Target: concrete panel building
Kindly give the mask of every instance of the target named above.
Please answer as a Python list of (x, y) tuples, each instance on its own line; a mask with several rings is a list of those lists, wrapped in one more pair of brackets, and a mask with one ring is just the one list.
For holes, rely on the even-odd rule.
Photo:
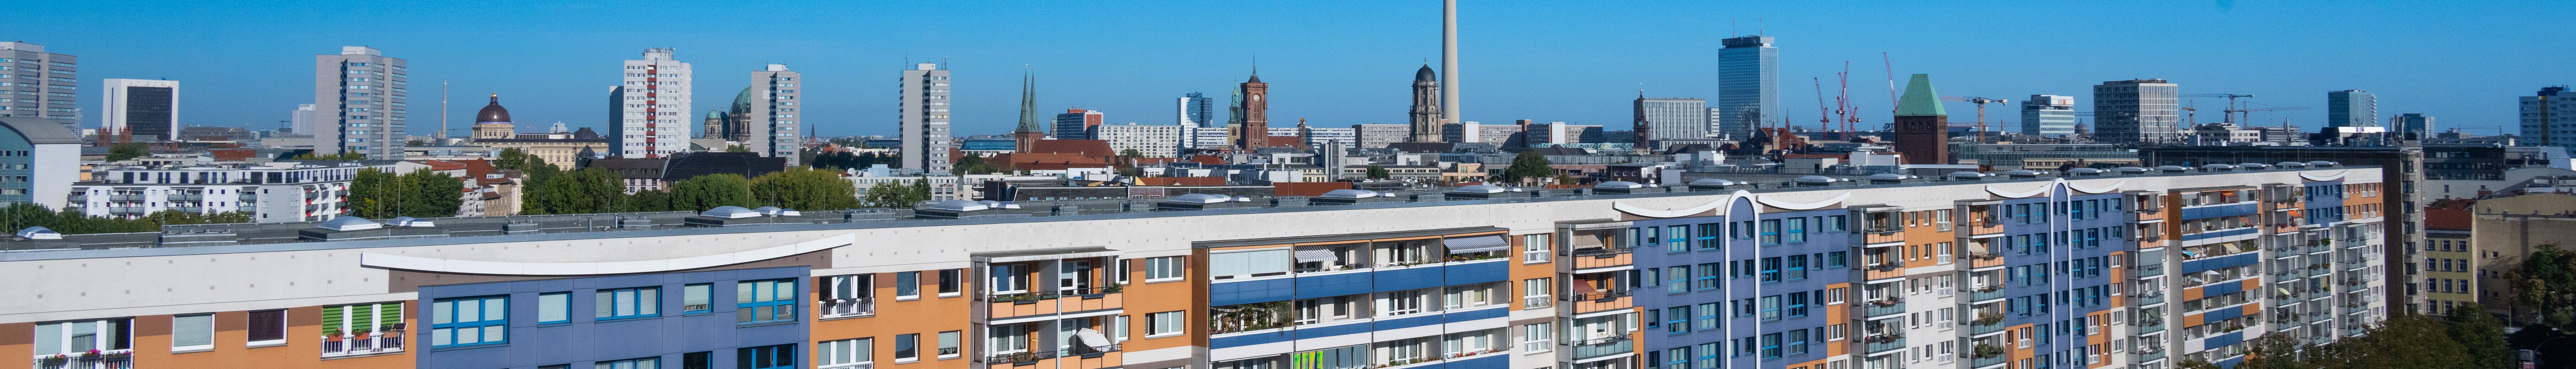
[(1121, 125), (1101, 125), (1090, 128), (1097, 139), (1107, 141), (1113, 151), (1123, 153), (1129, 150), (1136, 150), (1144, 157), (1176, 157), (1188, 132), (1192, 128), (1176, 125), (1139, 125), (1130, 123)]
[(677, 61), (673, 48), (647, 48), (641, 58), (622, 62), (622, 85), (612, 89), (609, 95), (610, 111), (608, 137), (613, 155), (631, 158), (663, 157), (688, 150), (691, 121), (699, 117), (692, 114), (692, 72), (689, 63)]
[(127, 79), (106, 79), (101, 81), (104, 89), (101, 114), (102, 134), (115, 134), (118, 141), (140, 140), (149, 141), (179, 141), (180, 123), (178, 119), (179, 93), (179, 81)]
[(47, 52), (44, 45), (22, 42), (0, 42), (0, 72), (16, 78), (0, 78), (0, 91), (9, 93), (8, 101), (0, 101), (0, 117), (34, 117), (51, 119), (73, 132), (80, 132), (83, 115), (78, 106), (79, 100), (78, 58), (73, 55)]
[(1357, 124), (1350, 126), (1357, 138), (1355, 147), (1364, 148), (1382, 148), (1392, 143), (1401, 142), (1408, 142), (1412, 128), (1406, 124), (1373, 124)]
[(2134, 79), (2119, 81), (2108, 81), (2094, 87), (2093, 104), (2095, 113), (2093, 138), (2098, 141), (2120, 143), (2161, 143), (2176, 142), (2180, 121), (2177, 85), (2161, 79)]
[(2380, 127), (2377, 115), (2377, 107), (2375, 95), (2362, 90), (2340, 90), (2327, 92), (2327, 127)]
[(69, 204), (65, 197), (71, 194), (71, 184), (82, 176), (81, 157), (82, 140), (77, 133), (49, 118), (33, 117), (0, 117), (0, 178), (7, 178), (0, 181), (0, 206), (33, 203), (48, 209), (61, 209)]
[(1645, 140), (1694, 139), (1708, 138), (1710, 132), (1707, 126), (1706, 101), (1698, 98), (1653, 98), (1641, 96), (1633, 101), (1635, 128)]
[(2058, 95), (2030, 95), (2029, 99), (2022, 101), (2021, 134), (2053, 137), (2061, 137), (2075, 135), (2074, 97)]
[(407, 94), (407, 60), (385, 56), (379, 49), (363, 46), (344, 46), (339, 54), (317, 55), (315, 67), (314, 104), (322, 118), (312, 135), (317, 153), (357, 153), (374, 160), (400, 160), (406, 140)]
[(953, 160), (950, 153), (954, 143), (950, 129), (950, 71), (938, 63), (916, 63), (909, 69), (901, 71), (899, 81), (899, 105), (900, 153), (903, 168), (920, 170), (926, 173), (943, 174), (950, 172)]
[(2576, 94), (2569, 93), (2566, 86), (2541, 87), (2534, 95), (2519, 97), (2519, 131), (2527, 143), (2543, 146), (2552, 146), (2576, 149), (2576, 127), (2576, 112)]
[(801, 129), (799, 108), (801, 85), (805, 83), (800, 73), (790, 70), (786, 65), (773, 63), (751, 73), (751, 89), (747, 91), (753, 99), (748, 110), (740, 120), (748, 125), (753, 137), (741, 138), (751, 151), (772, 157), (785, 158), (789, 167), (800, 165), (802, 138), (808, 133)]

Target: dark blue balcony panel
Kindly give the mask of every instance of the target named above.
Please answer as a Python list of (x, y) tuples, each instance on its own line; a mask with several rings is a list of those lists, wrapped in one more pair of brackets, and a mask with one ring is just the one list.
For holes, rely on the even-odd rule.
[(1222, 306), (1239, 304), (1290, 300), (1294, 298), (1294, 285), (1292, 279), (1281, 278), (1263, 280), (1211, 283), (1209, 289), (1210, 306)]
[(2241, 253), (2239, 254), (2219, 257), (2188, 260), (2183, 262), (2181, 273), (2186, 274), (2231, 267), (2258, 264), (2261, 256), (2257, 253)]
[(2243, 331), (2231, 332), (2211, 336), (2207, 338), (2203, 347), (2214, 348), (2235, 344), (2243, 341)]
[(2246, 358), (2243, 356), (2236, 357), (2221, 361), (2215, 364), (2223, 369), (2232, 369), (2237, 366), (2242, 364)]
[(2223, 205), (2199, 207), (2190, 207), (2182, 209), (2181, 220), (2189, 220), (2231, 216), (2251, 215), (2258, 212), (2257, 204), (2250, 203)]
[(2243, 309), (2240, 305), (2235, 307), (2225, 308), (2207, 311), (2202, 315), (2204, 324), (2229, 319), (2239, 318), (2244, 316)]
[(1508, 268), (1511, 262), (1507, 259), (1497, 261), (1491, 261), (1469, 264), (1455, 264), (1442, 267), (1446, 278), (1445, 285), (1453, 285), (1505, 281), (1509, 279)]
[(1372, 287), (1373, 272), (1354, 272), (1348, 273), (1295, 277), (1295, 298), (1303, 299), (1362, 294), (1373, 292)]
[(2198, 233), (2183, 236), (2182, 240), (2186, 241), (2253, 234), (2257, 232), (2258, 228), (2243, 228), (2241, 229)]
[(1485, 308), (1487, 309), (1462, 311), (1443, 314), (1446, 322), (1462, 322), (1486, 319), (1498, 318), (1502, 318), (1508, 315), (1509, 308)]
[(1442, 324), (1447, 321), (1441, 314), (1417, 314), (1417, 316), (1394, 318), (1382, 318), (1374, 323), (1374, 329), (1382, 331), (1387, 330)]
[(1289, 341), (1294, 339), (1293, 334), (1286, 330), (1264, 332), (1211, 338), (1210, 343), (1211, 348), (1222, 348), (1246, 346)]
[(1411, 268), (1377, 271), (1373, 273), (1374, 287), (1374, 292), (1385, 292), (1446, 286), (1450, 283), (1444, 283), (1443, 267), (1437, 266), (1417, 266)]
[(1295, 339), (1311, 339), (1373, 332), (1373, 323), (1353, 323), (1346, 324), (1323, 326), (1299, 326), (1292, 331)]
[(1443, 364), (1445, 369), (1507, 369), (1510, 363), (1507, 355), (1499, 353), (1482, 355), (1461, 360), (1451, 360)]
[(2202, 287), (2203, 291), (2202, 296), (2206, 297), (2237, 292), (2245, 290), (2242, 282), (2236, 282), (2232, 281), (2227, 283), (2207, 284)]

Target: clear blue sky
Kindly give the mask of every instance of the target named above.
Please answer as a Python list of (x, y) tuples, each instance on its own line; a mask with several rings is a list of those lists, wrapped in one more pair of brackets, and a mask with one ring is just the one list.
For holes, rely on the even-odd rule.
[[(604, 89), (619, 82), (619, 64), (647, 47), (673, 47), (696, 68), (697, 105), (723, 104), (749, 81), (746, 70), (775, 61), (806, 73), (807, 121), (819, 135), (893, 134), (897, 72), (906, 60), (946, 59), (955, 72), (959, 134), (1003, 134), (1015, 123), (1021, 65), (1038, 68), (1040, 109), (1103, 109), (1112, 123), (1170, 124), (1173, 98), (1190, 91), (1222, 97), (1258, 56), (1264, 81), (1272, 83), (1274, 127), (1305, 118), (1317, 126), (1404, 122), (1411, 71), (1438, 56), (1438, 2), (1406, 1), (877, 2), (524, 2), (50, 1), (12, 5), (21, 16), (0, 35), (82, 57), (83, 109), (98, 109), (97, 79), (164, 78), (185, 81), (182, 120), (186, 124), (272, 128), (298, 103), (310, 103), (312, 55), (334, 53), (342, 45), (371, 45), (412, 63), (412, 134), (436, 131), (437, 80), (452, 81), (454, 132), (462, 132), (486, 93), (499, 92), (523, 128), (559, 121), (597, 128), (606, 118)], [(2089, 86), (2107, 80), (2164, 77), (2188, 93), (2242, 93), (2273, 106), (2311, 106), (2316, 110), (2256, 113), (2253, 120), (2275, 124), (2286, 118), (2310, 128), (2324, 119), (2324, 92), (2360, 88), (2379, 94), (2381, 116), (2414, 111), (2437, 116), (2442, 127), (2513, 127), (2515, 98), (2543, 86), (2576, 83), (2576, 30), (2563, 22), (2576, 3), (2543, 1), (2377, 2), (2341, 1), (2016, 2), (1681, 2), (1659, 1), (1509, 2), (1467, 0), (1461, 10), (1466, 119), (1493, 123), (1521, 119), (1619, 125), (1629, 122), (1628, 101), (1642, 85), (1649, 95), (1715, 98), (1717, 40), (1759, 30), (1779, 39), (1783, 104), (1793, 122), (1815, 122), (1815, 76), (1833, 90), (1834, 74), (1851, 61), (1853, 98), (1867, 111), (1886, 112), (1887, 77), (1879, 53), (1891, 53), (1896, 74), (1930, 73), (1943, 94), (2021, 100), (2031, 94), (2073, 95), (2089, 111)], [(1949, 103), (1954, 122), (1974, 119), (1972, 105)], [(2204, 99), (2198, 105), (2216, 111), (2220, 100)], [(1872, 125), (1886, 122), (1881, 113), (1864, 117)]]

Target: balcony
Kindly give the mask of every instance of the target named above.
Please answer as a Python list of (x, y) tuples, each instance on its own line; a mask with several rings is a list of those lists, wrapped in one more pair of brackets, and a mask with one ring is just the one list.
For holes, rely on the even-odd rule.
[(2167, 354), (2160, 349), (2148, 348), (2142, 348), (2133, 353), (2133, 363), (2144, 363), (2164, 359)]
[(405, 330), (396, 330), (388, 332), (370, 332), (362, 335), (341, 337), (323, 337), (321, 343), (321, 357), (328, 358), (400, 353), (404, 351)]
[(1906, 310), (1904, 305), (1900, 299), (1892, 298), (1882, 300), (1865, 302), (1858, 305), (1863, 305), (1864, 318), (1872, 318), (1904, 314)]
[(203, 201), (205, 195), (201, 194), (178, 194), (174, 195), (168, 195), (166, 200), (177, 202), (190, 202)]
[(1908, 348), (1902, 334), (1882, 334), (1866, 336), (1862, 340), (1863, 354), (1872, 355), (1893, 351), (1902, 350)]
[(1625, 267), (1633, 265), (1633, 255), (1630, 248), (1621, 247), (1619, 248), (1593, 248), (1572, 250), (1562, 262), (1566, 263), (1571, 270), (1577, 273), (1582, 273), (1586, 270), (1599, 270), (1603, 269)]
[(1057, 350), (1037, 351), (995, 354), (987, 357), (986, 367), (994, 369), (1039, 366), (1056, 369), (1087, 369), (1116, 367), (1122, 365), (1121, 349), (1119, 345), (1108, 345), (1098, 347), (1078, 346)]
[(2165, 302), (2164, 296), (2160, 293), (2146, 293), (2142, 294), (2131, 294), (2131, 306), (2144, 306), (2158, 304)]
[(1971, 302), (1975, 302), (1988, 301), (2002, 299), (2007, 297), (2001, 286), (1989, 286), (1973, 290), (1969, 294)]
[(1634, 353), (1633, 342), (1625, 334), (1615, 336), (1571, 343), (1572, 359), (1579, 360), (1603, 357), (1621, 354)]
[(129, 349), (103, 351), (98, 355), (78, 354), (63, 354), (39, 356), (34, 359), (32, 367), (39, 369), (128, 369), (132, 368), (132, 358), (133, 350)]
[(1985, 254), (1970, 255), (1970, 267), (1974, 269), (1995, 268), (2004, 266), (2004, 262), (2000, 253), (1989, 253)]
[(1970, 368), (1984, 368), (1997, 366), (2001, 366), (2010, 360), (2007, 355), (1997, 354), (1992, 356), (1980, 357), (1976, 357), (1972, 358)]
[(1970, 222), (1967, 228), (1970, 237), (1998, 234), (2004, 232), (2000, 222), (1994, 219), (1981, 219)]
[(2154, 264), (2138, 264), (2132, 275), (2135, 277), (2147, 277), (2160, 276), (2164, 274), (2162, 265)]
[(988, 296), (988, 319), (996, 319), (1115, 309), (1123, 309), (1123, 285), (1062, 290), (1054, 292), (1036, 292)]
[(2164, 322), (2159, 318), (2147, 318), (2149, 319), (2133, 321), (2133, 325), (2137, 326), (2134, 333), (2141, 334), (2160, 332), (2165, 329)]
[(1982, 323), (1972, 322), (1971, 327), (1971, 336), (1980, 336), (1999, 332), (2003, 330), (2000, 317), (1998, 316), (1993, 323)]
[(1870, 281), (1892, 279), (1905, 278), (1906, 273), (1900, 265), (1893, 262), (1888, 262), (1864, 267), (1864, 280)]
[(1873, 245), (1891, 243), (1901, 243), (1905, 242), (1902, 232), (1892, 229), (1867, 231), (1864, 237), (1864, 245)]
[(1628, 290), (1615, 290), (1571, 295), (1567, 297), (1568, 304), (1575, 314), (1633, 308), (1635, 305)]
[(109, 201), (143, 201), (146, 199), (146, 195), (134, 194), (119, 194), (115, 195), (109, 195)]

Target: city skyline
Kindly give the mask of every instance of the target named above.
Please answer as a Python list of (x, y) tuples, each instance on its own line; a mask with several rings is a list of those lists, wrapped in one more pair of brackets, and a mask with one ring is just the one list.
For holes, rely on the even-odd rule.
[[(856, 23), (792, 17), (759, 32), (713, 27), (615, 34), (596, 32), (621, 12), (551, 4), (450, 17), (467, 4), (425, 4), (426, 11), (387, 14), (387, 31), (377, 34), (321, 31), (331, 19), (380, 9), (373, 5), (292, 12), (272, 24), (223, 14), (276, 14), (263, 4), (148, 4), (217, 15), (108, 26), (77, 21), (88, 17), (44, 17), (11, 38), (82, 58), (81, 96), (99, 96), (105, 78), (182, 80), (191, 86), (182, 123), (272, 129), (298, 104), (311, 103), (302, 59), (348, 45), (371, 46), (414, 63), (414, 80), (451, 80), (459, 97), (494, 92), (517, 95), (512, 107), (531, 125), (556, 121), (601, 128), (596, 89), (618, 82), (595, 71), (647, 47), (678, 47), (692, 63), (723, 72), (788, 62), (818, 81), (807, 120), (814, 135), (894, 135), (897, 127), (882, 102), (895, 92), (878, 84), (906, 61), (944, 61), (958, 72), (958, 135), (1005, 134), (1013, 124), (1012, 64), (1035, 65), (1063, 91), (1037, 103), (1042, 110), (1080, 106), (1115, 112), (1107, 121), (1166, 124), (1170, 95), (1214, 91), (1246, 74), (1259, 54), (1281, 100), (1272, 106), (1279, 119), (1307, 118), (1317, 126), (1406, 122), (1409, 71), (1438, 56), (1439, 5), (1426, 2), (1313, 6), (1127, 4), (968, 9), (913, 4), (817, 5), (816, 14), (856, 14)], [(2183, 93), (2241, 93), (2272, 106), (2313, 106), (2315, 111), (2256, 113), (2253, 124), (2276, 125), (2283, 117), (2311, 130), (2324, 122), (2325, 91), (2361, 89), (2380, 95), (2380, 119), (2406, 112), (2440, 116), (2451, 127), (2505, 127), (2471, 134), (2514, 133), (2511, 100), (2542, 86), (2565, 84), (2571, 75), (2506, 75), (2570, 56), (2571, 51), (2462, 40), (2548, 39), (2571, 30), (2505, 28), (2567, 5), (2444, 4), (2436, 6), (2263, 4), (2083, 5), (2063, 10), (2066, 21), (2022, 24), (1973, 21), (2007, 17), (1941, 5), (1872, 5), (1851, 9), (1802, 4), (1752, 4), (1722, 12), (1610, 7), (1571, 8), (1461, 3), (1462, 67), (1481, 71), (1464, 119), (1498, 125), (1518, 119), (1621, 126), (1636, 88), (1655, 96), (1717, 98), (1717, 39), (1758, 33), (1779, 37), (1782, 79), (1832, 77), (1846, 60), (1853, 63), (1851, 94), (1868, 129), (1884, 123), (1886, 72), (1870, 61), (1887, 51), (1896, 72), (1944, 75), (1944, 90), (1965, 96), (2069, 95), (2090, 106), (2089, 86), (2103, 81), (2158, 77), (2183, 85)], [(2174, 18), (2191, 36), (2139, 39), (2127, 31), (2080, 31), (2067, 27), (2128, 17)], [(1814, 126), (1813, 86), (1784, 83), (1783, 119), (1800, 126)], [(1004, 21), (952, 27), (893, 18), (908, 11), (970, 11)], [(2451, 22), (2385, 25), (2363, 31), (2315, 25), (2396, 14), (2440, 14)], [(37, 14), (105, 14), (144, 4), (37, 4)], [(456, 24), (509, 23), (482, 17), (550, 19), (544, 26), (487, 30), (456, 28)], [(1264, 27), (1221, 27), (1237, 14), (1260, 14)], [(83, 98), (84, 127), (99, 127), (98, 99)], [(744, 11), (697, 4), (675, 10), (719, 16)], [(2079, 49), (2025, 47), (2005, 39), (2034, 39)], [(2407, 57), (2383, 56), (2385, 45), (2419, 45)], [(1928, 19), (1940, 20), (1901, 30), (1875, 26)], [(409, 135), (431, 135), (438, 124), (411, 124)], [(2161, 55), (2165, 58), (2100, 59), (2079, 55)], [(1601, 41), (1660, 37), (1654, 45)], [(469, 116), (471, 106), (450, 106), (449, 117)], [(725, 81), (704, 86), (724, 93), (739, 88)], [(1174, 19), (1169, 22), (1123, 22), (1119, 19)], [(135, 37), (145, 32), (185, 37)], [(2308, 46), (2281, 50), (2284, 41)]]

